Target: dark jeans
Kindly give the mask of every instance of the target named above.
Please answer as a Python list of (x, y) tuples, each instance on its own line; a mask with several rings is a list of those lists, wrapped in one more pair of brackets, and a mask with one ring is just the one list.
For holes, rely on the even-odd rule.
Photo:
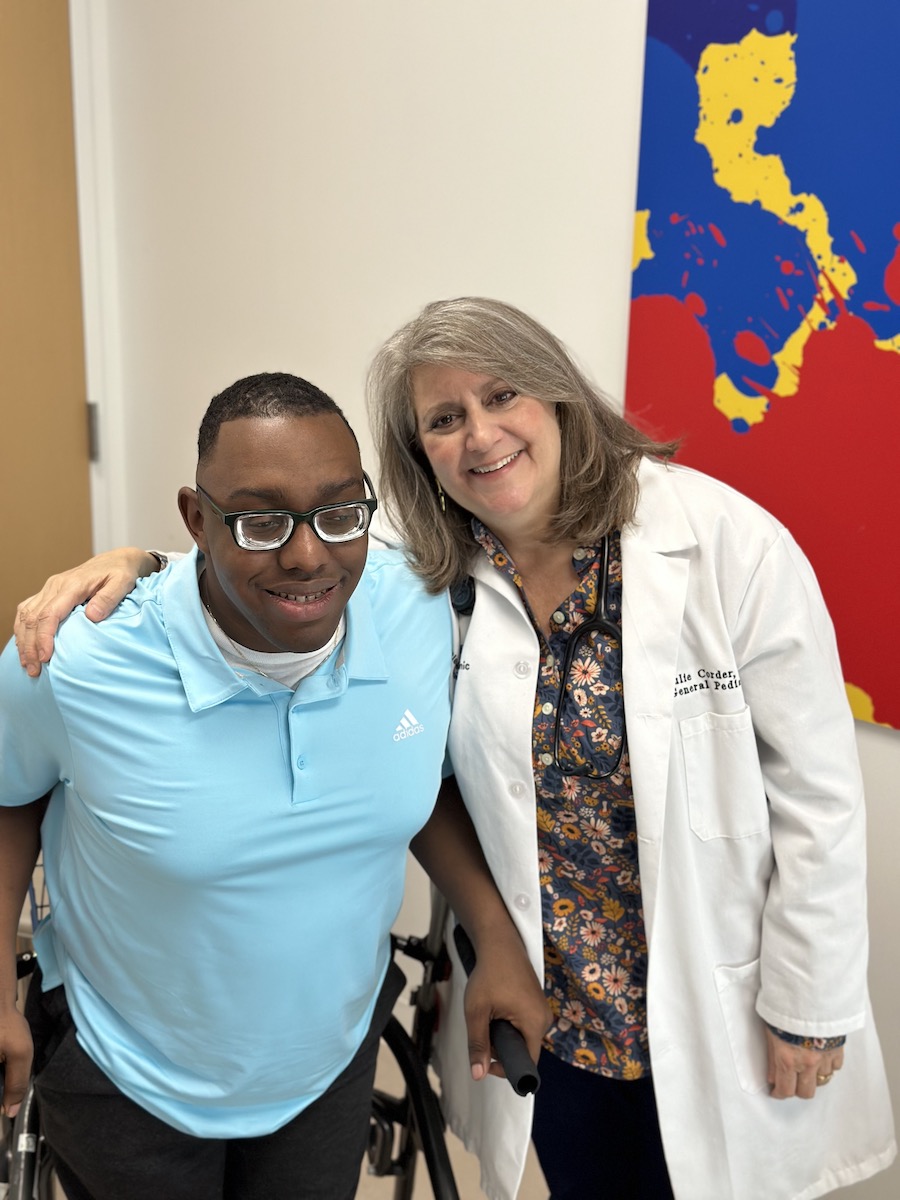
[(553, 1200), (673, 1200), (663, 1152), (651, 1079), (615, 1081), (569, 1064), (543, 1050), (539, 1064), (541, 1084), (536, 1096), (532, 1138)]
[(62, 987), (41, 995), (35, 987), (29, 1010), (36, 1041), (36, 1087), (43, 1130), (68, 1200), (251, 1200), (350, 1200), (355, 1195), (368, 1135), (369, 1115), (379, 1039), (404, 982), (401, 970), (392, 964), (377, 1004), (369, 1032), (356, 1056), (327, 1091), (287, 1125), (267, 1136), (224, 1140), (192, 1137), (169, 1126), (124, 1096), (79, 1046)]

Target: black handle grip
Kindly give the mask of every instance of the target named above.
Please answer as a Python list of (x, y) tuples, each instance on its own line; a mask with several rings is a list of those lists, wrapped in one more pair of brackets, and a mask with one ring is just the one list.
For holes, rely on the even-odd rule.
[[(536, 1092), (540, 1085), (539, 1072), (529, 1053), (523, 1036), (511, 1022), (505, 1019), (493, 1019), (489, 1026), (491, 1041), (498, 1060), (504, 1068), (508, 1081), (518, 1095), (523, 1096)], [(461, 925), (457, 924), (454, 929), (454, 940), (460, 960), (467, 974), (470, 974), (475, 965), (475, 953), (469, 937)]]

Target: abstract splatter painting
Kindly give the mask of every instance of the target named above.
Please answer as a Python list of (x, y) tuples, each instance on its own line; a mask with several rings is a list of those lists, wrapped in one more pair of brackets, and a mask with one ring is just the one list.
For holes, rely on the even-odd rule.
[(848, 693), (856, 718), (900, 728), (900, 110), (896, 57), (900, 38), (900, 6), (893, 0), (853, 4), (830, 0), (796, 0), (783, 4), (649, 0), (626, 400), (628, 418), (660, 438), (681, 438), (678, 460), (725, 480), (760, 503), (788, 526), (812, 562), (835, 623)]

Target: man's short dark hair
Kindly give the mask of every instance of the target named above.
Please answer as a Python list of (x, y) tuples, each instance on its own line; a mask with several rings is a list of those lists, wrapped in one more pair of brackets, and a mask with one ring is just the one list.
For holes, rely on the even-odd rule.
[(202, 462), (213, 450), (222, 424), (242, 417), (256, 417), (271, 418), (283, 415), (310, 416), (332, 413), (342, 418), (356, 441), (356, 437), (343, 412), (333, 399), (307, 380), (287, 373), (261, 373), (238, 380), (212, 399), (201, 422), (198, 438), (198, 461)]

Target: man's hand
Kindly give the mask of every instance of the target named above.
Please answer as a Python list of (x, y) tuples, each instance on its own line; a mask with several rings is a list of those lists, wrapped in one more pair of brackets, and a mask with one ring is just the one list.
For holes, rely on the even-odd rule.
[(818, 1087), (824, 1086), (831, 1082), (832, 1075), (841, 1069), (844, 1056), (844, 1047), (832, 1050), (814, 1050), (786, 1042), (766, 1027), (768, 1054), (768, 1081), (771, 1086), (773, 1098), (780, 1099), (795, 1097), (807, 1100), (814, 1098)]
[(491, 1055), (489, 1028), (492, 1019), (505, 1019), (511, 1022), (523, 1036), (533, 1062), (537, 1064), (543, 1036), (551, 1024), (551, 1014), (541, 986), (529, 961), (517, 932), (512, 927), (496, 936), (483, 936), (474, 968), (469, 978), (465, 994), (465, 1013), (468, 1035), (469, 1055), (473, 1079), (480, 1080), (488, 1073), (505, 1078), (505, 1070)]
[(158, 560), (141, 549), (130, 547), (104, 552), (67, 571), (51, 576), (40, 591), (18, 605), (14, 628), (15, 638), (21, 664), (29, 675), (35, 677), (40, 674), (42, 664), (49, 661), (53, 652), (53, 641), (59, 624), (77, 605), (86, 601), (85, 615), (94, 622), (103, 621), (132, 589), (139, 577), (154, 573), (158, 568)]
[(33, 1056), (32, 1039), (27, 1021), (17, 1009), (13, 1008), (0, 1014), (0, 1059), (4, 1063), (5, 1073), (2, 1097), (2, 1112), (12, 1119), (17, 1113), (27, 1087)]
[(491, 1019), (508, 1019), (523, 1035), (532, 1058), (537, 1063), (542, 1038), (552, 1021), (540, 981), (529, 961), (525, 947), (492, 878), (454, 777), (444, 778), (431, 818), (411, 842), (411, 850), (444, 896), (472, 942), (476, 963), (467, 985), (464, 1002), (472, 1077), (478, 1081), (488, 1073), (504, 1076), (500, 1063), (492, 1062), (489, 1027)]

